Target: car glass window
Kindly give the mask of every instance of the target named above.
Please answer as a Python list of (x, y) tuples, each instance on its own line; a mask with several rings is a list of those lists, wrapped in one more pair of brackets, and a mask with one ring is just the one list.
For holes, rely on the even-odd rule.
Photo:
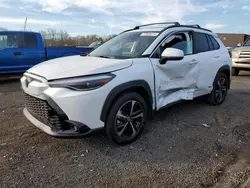
[(208, 41), (206, 35), (207, 34), (202, 33), (194, 32), (194, 44), (195, 52), (198, 53), (209, 51), (209, 46)]
[(89, 56), (101, 57), (110, 58), (124, 59), (131, 58), (137, 58), (141, 56), (144, 52), (152, 43), (157, 37), (159, 33), (157, 32), (141, 32), (137, 31), (139, 32), (129, 32), (123, 33), (119, 35), (108, 41), (90, 53)]
[(156, 58), (160, 58), (163, 51), (167, 48), (174, 48), (182, 50), (184, 53), (184, 55), (188, 55), (193, 54), (193, 42), (191, 38), (191, 35), (185, 35), (188, 33), (176, 33), (167, 38), (158, 48), (154, 56)]
[(208, 44), (209, 44), (209, 48), (210, 50), (214, 50), (214, 46), (212, 42), (211, 38), (208, 34), (207, 36)]
[(211, 39), (214, 49), (215, 50), (219, 49), (220, 47), (220, 46), (216, 40), (213, 36), (209, 35), (210, 40)]
[(0, 50), (4, 49), (15, 48), (21, 48), (22, 46), (22, 36), (19, 34), (1, 34), (0, 37)]
[(250, 39), (248, 39), (243, 46), (250, 46)]
[(24, 48), (38, 48), (37, 38), (35, 34), (24, 34)]

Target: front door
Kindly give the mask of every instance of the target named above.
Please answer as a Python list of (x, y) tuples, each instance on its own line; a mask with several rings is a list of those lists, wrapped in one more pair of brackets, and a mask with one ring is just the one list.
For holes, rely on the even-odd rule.
[(11, 71), (12, 72), (17, 72), (19, 71), (18, 68), (22, 59), (23, 56), (22, 51), (23, 44), (22, 35), (18, 34), (6, 33), (1, 33), (0, 36), (0, 73), (7, 73)]
[[(193, 56), (193, 51), (192, 32), (186, 31), (175, 33), (165, 39), (162, 43), (157, 49), (150, 59), (155, 72), (155, 78), (156, 102), (157, 110), (169, 104), (182, 100), (192, 100), (194, 96), (194, 93), (197, 89), (197, 80), (199, 72), (199, 63), (194, 54)], [(165, 63), (167, 64), (160, 64), (159, 62), (161, 54), (165, 49), (170, 47), (179, 49), (183, 50), (185, 57), (181, 60), (170, 60)]]

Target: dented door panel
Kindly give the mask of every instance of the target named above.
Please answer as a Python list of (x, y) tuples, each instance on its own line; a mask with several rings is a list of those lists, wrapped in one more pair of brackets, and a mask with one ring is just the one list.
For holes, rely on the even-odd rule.
[(197, 89), (197, 81), (200, 68), (200, 63), (196, 60), (194, 55), (188, 55), (190, 56), (185, 56), (183, 60), (177, 61), (167, 61), (167, 63), (163, 65), (159, 64), (159, 59), (151, 59), (152, 66), (154, 67), (155, 74), (155, 78), (156, 102), (157, 110), (171, 103), (176, 102), (180, 100), (192, 100), (194, 93)]

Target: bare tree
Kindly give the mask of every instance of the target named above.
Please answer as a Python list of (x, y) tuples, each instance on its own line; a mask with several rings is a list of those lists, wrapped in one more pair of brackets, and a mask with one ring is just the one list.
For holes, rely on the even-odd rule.
[(104, 36), (102, 37), (97, 35), (93, 35), (81, 36), (71, 37), (67, 31), (63, 30), (58, 30), (50, 28), (51, 29), (49, 29), (45, 31), (40, 31), (46, 43), (46, 46), (51, 46), (49, 47), (56, 46), (87, 46), (94, 42), (98, 41), (99, 42), (104, 42), (108, 40), (114, 36)]

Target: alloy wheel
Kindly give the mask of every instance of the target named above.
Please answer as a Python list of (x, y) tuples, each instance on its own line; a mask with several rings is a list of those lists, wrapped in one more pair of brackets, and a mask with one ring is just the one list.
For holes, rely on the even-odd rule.
[(215, 97), (218, 103), (220, 103), (226, 98), (227, 92), (227, 87), (228, 89), (226, 78), (222, 77), (218, 80), (215, 92)]
[(131, 138), (135, 136), (140, 130), (144, 122), (144, 113), (142, 105), (138, 101), (134, 100), (130, 100), (121, 106), (116, 115), (115, 122), (115, 128), (117, 135), (123, 138)]

